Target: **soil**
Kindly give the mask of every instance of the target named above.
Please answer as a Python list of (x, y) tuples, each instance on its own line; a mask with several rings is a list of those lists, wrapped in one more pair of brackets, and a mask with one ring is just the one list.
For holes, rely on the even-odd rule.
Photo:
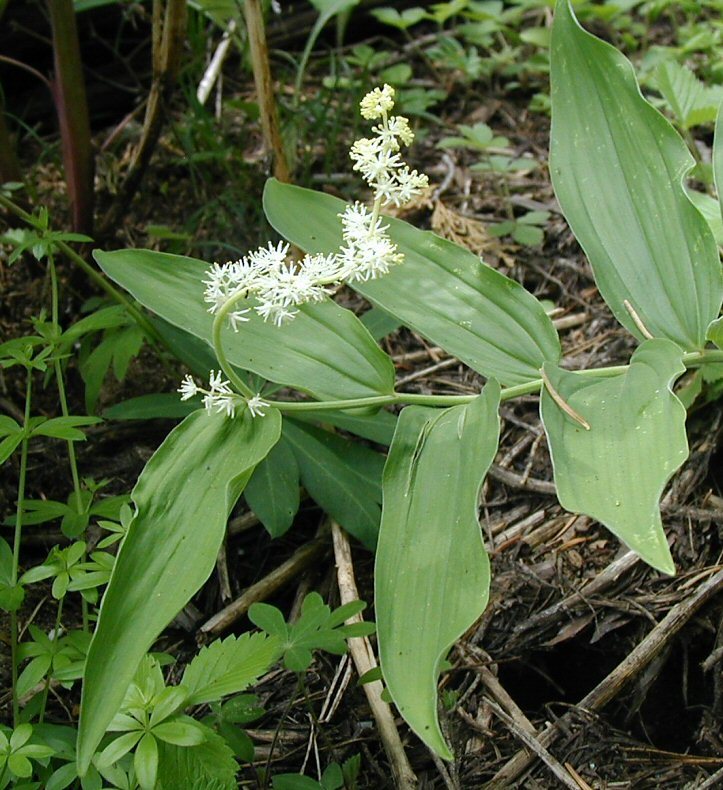
[[(451, 668), (443, 675), (444, 729), (459, 759), (446, 766), (435, 760), (398, 719), (408, 756), (422, 787), (562, 787), (553, 767), (566, 766), (573, 788), (645, 788), (723, 787), (722, 596), (695, 605), (693, 599), (721, 565), (723, 512), (721, 445), (723, 405), (713, 402), (692, 410), (689, 422), (691, 457), (665, 492), (662, 514), (679, 575), (671, 579), (625, 557), (625, 548), (597, 522), (562, 511), (552, 489), (552, 471), (535, 398), (525, 397), (505, 405), (500, 450), (483, 489), (480, 515), (494, 570), (488, 611), (450, 652)], [(547, 176), (548, 118), (526, 110), (532, 88), (512, 92), (490, 85), (459, 85), (450, 75), (448, 100), (441, 105), (443, 120), (414, 151), (416, 166), (431, 174), (433, 193), (413, 210), (412, 220), (466, 245), (539, 297), (554, 302), (567, 364), (575, 368), (625, 363), (634, 345), (599, 297), (588, 265), (560, 213)], [(390, 768), (363, 692), (352, 677), (334, 685), (345, 659), (319, 654), (300, 689), (294, 674), (275, 670), (254, 688), (268, 713), (249, 731), (257, 747), (257, 763), (241, 771), (241, 786), (257, 787), (259, 771), (307, 771), (362, 754), (361, 788), (393, 787)], [(179, 95), (174, 129), (166, 129), (132, 209), (111, 239), (96, 239), (97, 247), (164, 245), (146, 231), (153, 222), (182, 231), (212, 188), (233, 196), (245, 190), (259, 194), (265, 175), (257, 131), (246, 118), (238, 119), (244, 158), (252, 162), (241, 186), (226, 183), (228, 168), (211, 162), (200, 182), (179, 155), (178, 127), (187, 120)], [(241, 502), (235, 513), (219, 569), (156, 645), (177, 655), (176, 676), (198, 647), (201, 626), (231, 599), (273, 570), (314, 537), (324, 515), (306, 499), (292, 531), (272, 542)], [(483, 120), (510, 140), (516, 156), (531, 153), (541, 167), (508, 180), (513, 211), (550, 210), (543, 247), (526, 248), (489, 236), (487, 225), (507, 218), (507, 200), (499, 178), (471, 173), (474, 156), (456, 150), (443, 154), (434, 144), (456, 124)], [(109, 479), (108, 494), (129, 492), (143, 466), (174, 423), (158, 419), (141, 423), (105, 422), (92, 428), (79, 456), (81, 473)], [(383, 341), (408, 392), (471, 393), (483, 384), (479, 376), (404, 328)], [(11, 266), (0, 257), (0, 340), (23, 335), (48, 298), (45, 269), (28, 256)], [(47, 204), (55, 227), (66, 225), (65, 190), (53, 135), (31, 104), (22, 109), (43, 133), (20, 153), (40, 204)], [(147, 348), (132, 363), (124, 382), (107, 379), (99, 407), (150, 392), (173, 392), (182, 373)], [(61, 444), (36, 442), (30, 455), (27, 497), (65, 499), (71, 485)], [(319, 559), (271, 601), (289, 613), (311, 588), (339, 604), (331, 542)], [(59, 260), (64, 326), (77, 319), (94, 289), (65, 261)], [(132, 129), (102, 160), (98, 186), (99, 216), (111, 199), (113, 173), (125, 165), (135, 137)], [(25, 567), (39, 563), (60, 535), (53, 525), (28, 528), (22, 556)], [(24, 402), (24, 378), (13, 368), (0, 374), (0, 411), (18, 417)], [(356, 544), (352, 555), (361, 599), (372, 601), (373, 556)], [(0, 478), (0, 518), (11, 517), (17, 492), (17, 459), (10, 460)], [(108, 117), (108, 83), (103, 104), (94, 120), (99, 148), (107, 140), (122, 115)], [(208, 259), (227, 255), (212, 243), (220, 229), (197, 223), (191, 244), (206, 245)], [(655, 649), (646, 652), (651, 632), (676, 607), (684, 613), (679, 629), (673, 624)], [(253, 96), (252, 79), (238, 68), (226, 89), (238, 103)], [(71, 413), (84, 413), (83, 383), (72, 365), (67, 376)], [(34, 413), (55, 416), (58, 406), (53, 387), (38, 390)], [(19, 620), (46, 626), (42, 597), (26, 601)], [(67, 722), (78, 701), (76, 688), (51, 710), (51, 719)], [(257, 209), (244, 206), (240, 214), (258, 226), (242, 235), (264, 237)], [(313, 186), (338, 194), (342, 182), (329, 173), (316, 179)], [(309, 717), (334, 697), (334, 715), (311, 726)], [(358, 313), (369, 307), (352, 292), (338, 297)], [(311, 102), (321, 85), (312, 68), (305, 90)], [(232, 624), (236, 633), (250, 627), (243, 619)], [(69, 628), (80, 613), (66, 611)], [(508, 767), (515, 757), (523, 768), (515, 772)], [(142, 82), (142, 67), (128, 69)], [(222, 233), (238, 231), (230, 219)]]

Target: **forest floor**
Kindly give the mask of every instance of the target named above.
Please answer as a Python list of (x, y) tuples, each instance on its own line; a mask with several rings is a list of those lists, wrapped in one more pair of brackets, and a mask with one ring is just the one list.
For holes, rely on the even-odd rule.
[[(407, 754), (421, 787), (630, 788), (723, 787), (723, 707), (721, 598), (710, 604), (704, 586), (721, 564), (723, 514), (722, 405), (714, 401), (692, 411), (689, 421), (690, 458), (663, 495), (662, 512), (678, 574), (670, 579), (648, 568), (596, 521), (564, 511), (556, 501), (548, 452), (535, 396), (504, 405), (500, 449), (483, 488), (480, 518), (493, 569), (490, 604), (483, 616), (452, 649), (443, 679), (443, 726), (458, 759), (443, 765), (398, 721)], [(469, 248), (486, 262), (556, 307), (553, 317), (570, 367), (615, 365), (627, 361), (634, 343), (600, 298), (588, 264), (561, 215), (546, 170), (550, 118), (528, 110), (530, 92), (484, 87), (450, 73), (440, 88), (447, 97), (434, 111), (442, 118), (413, 149), (413, 166), (429, 174), (432, 188), (403, 217)], [(219, 238), (242, 250), (266, 236), (259, 206), (267, 162), (260, 152), (260, 138), (245, 118), (236, 125), (233, 108), (217, 122), (223, 139), (210, 162), (189, 163), (178, 130), (188, 119), (180, 110), (163, 136), (129, 214), (112, 235), (94, 243), (105, 249), (146, 246), (224, 260)], [(257, 787), (257, 769), (316, 772), (314, 768), (361, 753), (360, 787), (393, 787), (389, 763), (349, 658), (319, 654), (300, 687), (296, 674), (277, 669), (254, 687), (267, 713), (248, 731), (256, 747), (255, 763), (242, 770), (240, 786)], [(271, 600), (288, 614), (311, 589), (338, 604), (334, 556), (323, 512), (305, 499), (293, 529), (273, 542), (243, 502), (237, 506), (217, 571), (155, 646), (178, 657), (174, 677), (203, 642), (222, 631), (203, 627), (224, 607), (311, 543), (322, 541), (310, 564), (301, 563)], [(127, 493), (173, 421), (107, 421), (92, 427), (78, 452), (81, 474), (108, 479), (107, 494)], [(399, 328), (381, 342), (396, 364), (399, 390), (423, 393), (472, 394), (484, 383), (477, 374), (409, 330)], [(0, 340), (23, 335), (47, 301), (46, 268), (26, 256), (12, 266), (0, 257)], [(529, 171), (503, 176), (472, 171), (472, 153), (435, 147), (456, 125), (485, 122), (507, 138), (514, 157), (531, 156), (538, 165)], [(139, 394), (175, 391), (183, 369), (160, 362), (153, 348), (143, 347), (121, 383), (109, 375), (100, 396), (99, 410)], [(36, 139), (21, 154), (39, 203), (48, 206), (54, 227), (65, 227), (65, 186), (57, 156), (40, 153)], [(34, 444), (28, 461), (29, 498), (65, 500), (68, 489), (61, 443)], [(489, 225), (529, 211), (548, 211), (543, 244), (527, 246), (489, 234)], [(72, 324), (95, 291), (68, 262), (59, 260), (63, 297), (61, 323)], [(132, 132), (101, 156), (98, 196), (101, 208), (134, 140)], [(27, 528), (22, 565), (36, 565), (62, 537), (53, 524)], [(22, 417), (23, 377), (13, 369), (0, 376), (0, 412)], [(361, 599), (372, 602), (373, 554), (353, 543), (353, 565)], [(347, 198), (354, 184), (343, 171), (345, 157), (335, 155), (338, 171), (317, 172), (312, 186)], [(11, 517), (17, 493), (17, 461), (5, 465), (0, 484), (0, 516)], [(78, 690), (57, 693), (50, 717), (65, 722), (77, 716)], [(253, 99), (251, 75), (237, 75), (226, 89), (229, 108)], [(52, 627), (43, 613), (48, 591), (26, 599), (19, 620)], [(73, 367), (68, 370), (70, 413), (84, 413), (84, 386)], [(58, 401), (52, 388), (38, 391), (37, 414), (56, 415)], [(223, 156), (228, 145), (248, 167), (235, 181)], [(314, 104), (322, 79), (311, 71), (304, 88), (305, 104)], [(370, 306), (349, 290), (336, 297), (360, 315)], [(247, 630), (249, 622), (240, 616), (224, 623), (223, 634)], [(214, 116), (207, 115), (192, 134), (213, 134)], [(95, 135), (99, 150), (115, 127), (101, 124)], [(334, 141), (340, 152), (352, 141), (350, 129)], [(198, 205), (215, 191), (227, 204)], [(309, 139), (317, 159), (326, 153)], [(80, 609), (63, 615), (72, 623)], [(91, 542), (101, 533), (91, 526)]]

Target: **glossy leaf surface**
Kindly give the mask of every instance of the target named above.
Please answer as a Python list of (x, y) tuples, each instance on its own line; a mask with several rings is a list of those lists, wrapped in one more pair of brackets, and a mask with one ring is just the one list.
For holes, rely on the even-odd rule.
[[(557, 362), (560, 355), (559, 341), (555, 330), (541, 303), (519, 284), (482, 263), (478, 256), (430, 232), (418, 230), (404, 221), (384, 217), (390, 236), (405, 256), (404, 262), (379, 279), (351, 285), (373, 303), (440, 346), (475, 370), (506, 385), (520, 384), (539, 377), (539, 369), (545, 361)], [(347, 204), (331, 196), (272, 180), (267, 182), (264, 194), (264, 209), (271, 224), (290, 241), (310, 253), (336, 251), (342, 243), (340, 215)]]
[[(352, 313), (328, 300), (320, 303), (304, 305), (292, 323), (279, 327), (266, 323), (258, 316), (250, 313), (250, 321), (242, 324), (238, 334), (227, 328), (222, 335), (225, 349), (231, 363), (269, 379), (311, 394), (320, 399), (342, 399), (387, 394), (393, 390), (394, 372), (391, 360), (375, 343), (366, 329)], [(145, 250), (126, 250), (103, 252), (95, 250), (94, 256), (101, 268), (145, 306), (172, 324), (210, 343), (213, 319), (203, 299), (205, 274), (208, 264), (191, 258)]]
[(99, 619), (87, 659), (82, 697), (78, 751), (80, 768), (85, 770), (106, 728), (119, 707), (139, 663), (156, 638), (212, 573), (225, 530), (227, 518), (256, 464), (263, 460), (280, 436), (281, 418), (273, 409), (262, 419), (252, 419), (246, 411), (232, 420), (198, 410), (175, 428), (148, 462), (131, 495), (138, 510), (119, 552), (102, 604)]
[(544, 368), (554, 389), (565, 402), (591, 426), (589, 431), (563, 411), (547, 389), (543, 387), (541, 413), (549, 443), (559, 501), (564, 508), (596, 518), (653, 567), (666, 573), (674, 574), (674, 566), (660, 517), (659, 500), (666, 483), (687, 458), (688, 447), (685, 429), (686, 410), (670, 389), (672, 383), (684, 370), (680, 349), (667, 339), (653, 339), (643, 343), (633, 355), (629, 370), (624, 374), (606, 378), (570, 372), (551, 366)]
[(487, 603), (490, 578), (489, 562), (484, 547), (477, 515), (478, 492), (498, 447), (500, 385), (490, 380), (480, 396), (467, 405), (442, 410), (410, 406), (402, 411), (384, 472), (383, 514), (375, 566), (375, 605), (381, 665), (385, 682), (398, 709), (415, 733), (439, 755), (450, 760), (451, 753), (440, 731), (437, 712), (437, 682), (441, 663), (454, 641), (480, 616)]
[(718, 252), (708, 225), (686, 195), (681, 181), (695, 163), (681, 138), (665, 118), (642, 98), (630, 62), (614, 48), (581, 29), (566, 0), (559, 0), (556, 8), (551, 47), (552, 117), (550, 168), (554, 190), (570, 226), (590, 260), (599, 290), (619, 321), (640, 340), (643, 336), (624, 301), (628, 302), (652, 336), (669, 338), (686, 350), (703, 348), (707, 325), (719, 314), (723, 290)]

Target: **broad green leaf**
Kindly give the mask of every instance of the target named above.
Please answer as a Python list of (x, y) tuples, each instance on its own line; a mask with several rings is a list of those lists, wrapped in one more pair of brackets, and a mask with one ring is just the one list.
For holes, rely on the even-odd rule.
[(596, 518), (649, 564), (664, 573), (673, 574), (675, 569), (661, 521), (659, 500), (666, 483), (687, 458), (688, 447), (685, 429), (686, 410), (671, 390), (672, 383), (684, 370), (680, 349), (667, 339), (652, 339), (644, 342), (634, 354), (627, 372), (611, 378), (570, 372), (547, 365), (545, 371), (555, 391), (569, 407), (590, 425), (589, 431), (565, 412), (545, 387), (542, 392), (541, 413), (549, 443), (559, 501), (564, 508)]
[(723, 219), (723, 102), (719, 106), (715, 129), (712, 158), (713, 160), (713, 169), (716, 188), (721, 216)]
[(181, 683), (189, 692), (188, 706), (218, 700), (227, 695), (239, 693), (265, 673), (281, 655), (278, 639), (262, 633), (249, 634), (245, 633), (238, 637), (230, 636), (223, 640), (218, 640), (203, 648), (186, 668)]
[[(231, 363), (273, 381), (307, 392), (320, 399), (342, 399), (387, 394), (393, 390), (394, 372), (391, 360), (375, 343), (361, 322), (349, 311), (328, 300), (320, 303), (303, 305), (294, 321), (280, 328), (265, 322), (254, 312), (237, 334), (227, 327), (222, 334), (225, 349)], [(205, 262), (186, 257), (144, 250), (125, 250), (105, 252), (95, 250), (94, 255), (99, 265), (112, 279), (125, 288), (140, 302), (170, 323), (210, 343), (212, 326), (212, 317), (203, 298), (205, 273), (208, 266)]]
[(252, 419), (246, 410), (233, 420), (199, 411), (191, 415), (172, 431), (145, 467), (131, 495), (138, 511), (119, 552), (103, 602), (87, 661), (82, 698), (78, 750), (79, 767), (84, 772), (108, 724), (117, 711), (141, 659), (163, 629), (207, 579), (214, 566), (230, 512), (256, 464), (264, 458), (279, 438), (281, 420), (278, 411), (272, 410), (262, 419)]
[(257, 466), (244, 491), (244, 496), (249, 506), (257, 516), (270, 535), (275, 538), (284, 534), (291, 526), (300, 504), (300, 484), (298, 464), (292, 450), (282, 437), (263, 461)]
[(349, 412), (323, 409), (311, 410), (294, 412), (294, 420), (304, 422), (321, 423), (331, 425), (377, 443), (388, 446), (392, 440), (397, 421), (397, 416), (383, 409), (374, 414), (355, 414)]
[(163, 418), (168, 419), (183, 419), (201, 406), (197, 398), (191, 401), (181, 401), (178, 393), (153, 393), (128, 399), (103, 410), (103, 418), (113, 420), (142, 420)]
[[(352, 283), (353, 287), (370, 301), (443, 348), (475, 370), (506, 385), (525, 383), (539, 377), (539, 369), (544, 361), (557, 362), (560, 355), (559, 341), (555, 330), (539, 301), (520, 285), (481, 262), (478, 256), (430, 232), (419, 230), (402, 221), (385, 217), (390, 236), (406, 259), (383, 277), (364, 283)], [(342, 243), (340, 215), (347, 204), (331, 196), (269, 179), (264, 192), (264, 209), (271, 224), (290, 241), (310, 253), (335, 251)]]
[(384, 458), (378, 453), (362, 445), (331, 433), (308, 425), (303, 425), (287, 419), (284, 423), (284, 438), (292, 448), (297, 460), (303, 485), (314, 501), (356, 538), (369, 548), (373, 548), (376, 543), (381, 513), (381, 480)]
[(381, 665), (386, 684), (399, 711), (416, 734), (435, 752), (449, 760), (452, 756), (440, 730), (437, 712), (437, 681), (441, 665), (451, 645), (479, 617), (488, 603), (490, 571), (477, 516), (479, 490), (498, 447), (500, 386), (492, 379), (480, 395), (469, 404), (441, 410), (411, 406), (403, 409), (384, 472), (384, 506), (375, 566), (375, 605)]
[(383, 310), (379, 308), (372, 307), (363, 314), (360, 319), (375, 340), (380, 340), (387, 335), (397, 330), (401, 325), (400, 321)]
[(720, 262), (714, 239), (703, 217), (687, 198), (681, 181), (695, 163), (682, 140), (665, 118), (642, 98), (630, 62), (614, 48), (581, 29), (566, 0), (557, 1), (551, 47), (552, 115), (550, 170), (555, 191), (568, 223), (589, 258), (600, 292), (619, 321), (640, 340), (643, 335), (625, 304), (626, 300), (652, 336), (669, 338), (688, 351), (704, 347), (706, 326), (718, 315), (723, 294)]

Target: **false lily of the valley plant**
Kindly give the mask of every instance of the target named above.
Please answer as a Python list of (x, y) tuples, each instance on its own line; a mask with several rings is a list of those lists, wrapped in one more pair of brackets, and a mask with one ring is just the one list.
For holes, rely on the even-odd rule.
[[(329, 196), (270, 180), (263, 197), (267, 217), (278, 232), (307, 256), (292, 263), (287, 243), (271, 245), (223, 266), (139, 249), (95, 253), (101, 268), (159, 317), (212, 346), (215, 357), (208, 387), (189, 375), (181, 384), (180, 396), (204, 400), (171, 434), (149, 462), (133, 492), (136, 514), (117, 559), (88, 658), (83, 690), (79, 763), (86, 767), (144, 655), (165, 626), (211, 574), (230, 510), (246, 485), (271, 533), (281, 533), (291, 522), (265, 510), (262, 494), (283, 499), (283, 479), (298, 493), (299, 468), (305, 488), (345, 527), (376, 552), (375, 604), (382, 673), (394, 702), (415, 733), (443, 758), (452, 756), (438, 723), (436, 685), (441, 663), (453, 642), (478, 618), (487, 604), (490, 570), (477, 518), (478, 492), (498, 446), (500, 401), (538, 392), (561, 506), (599, 520), (652, 567), (671, 575), (675, 570), (658, 509), (663, 487), (687, 457), (686, 412), (671, 387), (685, 369), (722, 362), (723, 331), (719, 317), (723, 290), (719, 253), (709, 228), (681, 183), (694, 161), (676, 131), (640, 94), (630, 63), (618, 52), (580, 28), (566, 0), (559, 0), (552, 32), (552, 181), (563, 212), (588, 257), (600, 292), (619, 321), (640, 342), (628, 364), (605, 369), (566, 371), (557, 334), (541, 303), (529, 292), (456, 245), (383, 214), (386, 205), (403, 205), (428, 183), (404, 163), (401, 149), (413, 140), (406, 118), (393, 115), (393, 91), (385, 85), (363, 100), (361, 114), (374, 124), (371, 136), (353, 144), (351, 159), (373, 192), (372, 205), (348, 204)], [(396, 391), (393, 365), (362, 321), (329, 298), (345, 282), (376, 306), (440, 346), (486, 378), (487, 383), (477, 396), (429, 396)], [(340, 495), (327, 494), (299, 460), (315, 451), (330, 453), (342, 439), (309, 426), (315, 418), (391, 446), (384, 466), (382, 522), (370, 480), (382, 467), (369, 449), (348, 442), (338, 454), (357, 469), (339, 473)], [(720, 120), (714, 155), (720, 190), (723, 161)], [(305, 398), (274, 399), (274, 384), (303, 393)], [(383, 409), (403, 405), (398, 420)]]

